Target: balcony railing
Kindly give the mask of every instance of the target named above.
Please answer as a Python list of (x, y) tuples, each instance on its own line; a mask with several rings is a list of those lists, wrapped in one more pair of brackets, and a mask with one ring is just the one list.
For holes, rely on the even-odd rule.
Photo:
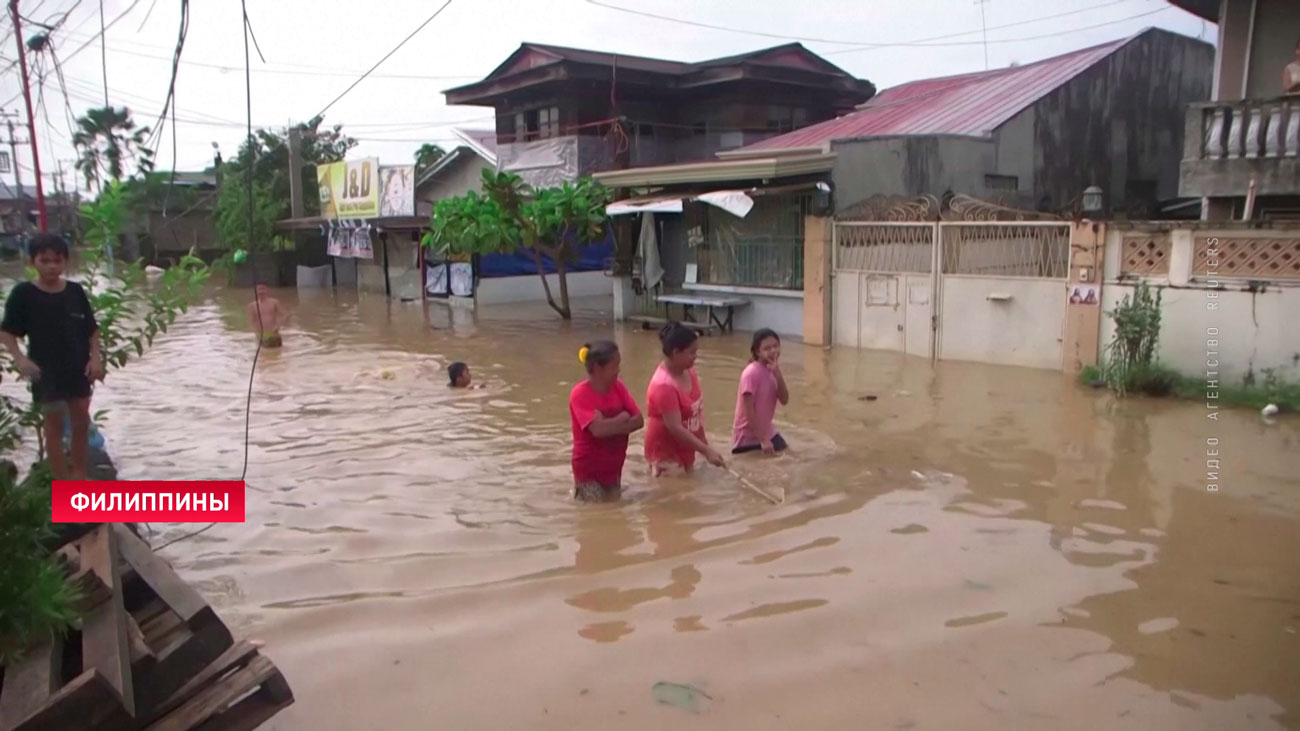
[(1300, 194), (1300, 181), (1296, 175), (1300, 158), (1300, 95), (1276, 99), (1224, 101), (1194, 104), (1188, 107), (1185, 133), (1186, 137), (1180, 188), (1184, 196), (1244, 196), (1253, 178), (1258, 194)]

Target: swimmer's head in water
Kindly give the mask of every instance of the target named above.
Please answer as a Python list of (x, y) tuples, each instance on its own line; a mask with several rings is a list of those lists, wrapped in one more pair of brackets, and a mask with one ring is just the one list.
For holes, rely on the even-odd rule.
[(698, 333), (693, 329), (677, 322), (669, 322), (660, 332), (662, 351), (665, 356), (665, 361), (674, 371), (683, 371), (693, 367), (698, 351)]
[(463, 362), (455, 362), (448, 366), (449, 386), (455, 388), (466, 388), (470, 386), (471, 382), (471, 376), (468, 366)]
[(580, 360), (584, 365), (592, 381), (602, 384), (611, 383), (618, 377), (621, 364), (621, 356), (617, 345), (610, 341), (597, 341), (583, 345), (579, 352)]

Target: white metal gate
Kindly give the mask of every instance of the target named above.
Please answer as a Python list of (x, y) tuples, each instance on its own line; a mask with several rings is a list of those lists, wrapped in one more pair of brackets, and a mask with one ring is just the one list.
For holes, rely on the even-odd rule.
[(833, 234), (832, 335), (835, 344), (862, 348), (892, 350), (925, 357), (1060, 369), (1066, 301), (1070, 225), (1062, 222), (985, 222), (921, 223), (881, 222), (835, 222)]

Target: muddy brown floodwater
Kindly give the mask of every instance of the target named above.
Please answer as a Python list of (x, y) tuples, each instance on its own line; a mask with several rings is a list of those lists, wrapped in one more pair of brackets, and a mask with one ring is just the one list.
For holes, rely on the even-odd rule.
[[(765, 489), (785, 489), (787, 503), (770, 506), (725, 472), (704, 466), (695, 477), (652, 481), (638, 459), (629, 459), (626, 499), (613, 505), (577, 506), (569, 498), (567, 392), (581, 373), (575, 352), (583, 340), (611, 332), (607, 303), (587, 303), (569, 326), (541, 307), (457, 311), (346, 295), (282, 293), (296, 315), (281, 351), (264, 352), (254, 384), (246, 524), (221, 525), (164, 551), (238, 632), (261, 639), (296, 691), (297, 703), (267, 725), (274, 729), (1005, 729), (1010, 728), (1255, 729), (1300, 728), (1300, 419), (1264, 424), (1255, 412), (1234, 410), (1211, 422), (1202, 403), (1125, 401), (1082, 389), (1057, 373), (959, 363), (930, 364), (891, 354), (784, 344), (792, 401), (777, 417), (795, 452), (786, 458), (737, 459), (735, 469)], [(107, 434), (124, 478), (234, 478), (243, 458), (244, 396), (254, 341), (241, 327), (242, 293), (220, 292), (181, 320), (142, 360), (113, 375), (96, 400), (111, 411)], [(726, 442), (748, 338), (738, 335), (703, 340), (699, 366), (709, 435)], [(620, 328), (625, 382), (640, 398), (657, 359), (657, 341), (648, 333)], [(450, 360), (466, 360), (485, 391), (449, 392), (443, 370)], [(1220, 440), (1221, 490), (1207, 492), (1206, 439)], [(160, 542), (195, 526), (156, 526)]]

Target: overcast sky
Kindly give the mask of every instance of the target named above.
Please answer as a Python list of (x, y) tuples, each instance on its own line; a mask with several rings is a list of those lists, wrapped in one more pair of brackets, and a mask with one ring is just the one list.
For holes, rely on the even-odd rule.
[[(446, 106), (441, 91), (482, 78), (525, 40), (686, 61), (729, 55), (796, 40), (848, 71), (884, 89), (910, 80), (982, 70), (1006, 65), (1029, 62), (1122, 37), (1154, 25), (1214, 43), (1215, 27), (1160, 0), (986, 0), (982, 6), (973, 0), (467, 0), (453, 0), (446, 10), (326, 113), (327, 123), (339, 123), (361, 142), (354, 155), (376, 155), (386, 164), (407, 163), (422, 141), (451, 145), (450, 126), (491, 127), (491, 109)], [(442, 0), (248, 0), (248, 15), (266, 62), (253, 55), (252, 116), (254, 126), (281, 126), (310, 118), (440, 7)], [(191, 4), (190, 23), (177, 82), (177, 169), (200, 169), (211, 162), (213, 141), (229, 157), (243, 139), (246, 114), (243, 43), (238, 0), (197, 0)], [(43, 109), (38, 109), (37, 134), (47, 186), (61, 161), (71, 184), (70, 115), (104, 103), (104, 65), (101, 61), (99, 4), (94, 0), (19, 0), (23, 17), (50, 24), (72, 11), (51, 38), (66, 82), (61, 86), (48, 51), (33, 60), (33, 96), (43, 87)], [(165, 98), (180, 15), (180, 0), (103, 0), (107, 31), (107, 81), (109, 102), (130, 107), (139, 123), (155, 126)], [(0, 21), (0, 101), (7, 112), (23, 111), (12, 22)], [(173, 151), (170, 122), (157, 153), (158, 169), (172, 168)], [(32, 184), (30, 150), (18, 148), (28, 190)], [(620, 7), (688, 22), (643, 17), (606, 6)], [(41, 29), (25, 27), (25, 38)]]

